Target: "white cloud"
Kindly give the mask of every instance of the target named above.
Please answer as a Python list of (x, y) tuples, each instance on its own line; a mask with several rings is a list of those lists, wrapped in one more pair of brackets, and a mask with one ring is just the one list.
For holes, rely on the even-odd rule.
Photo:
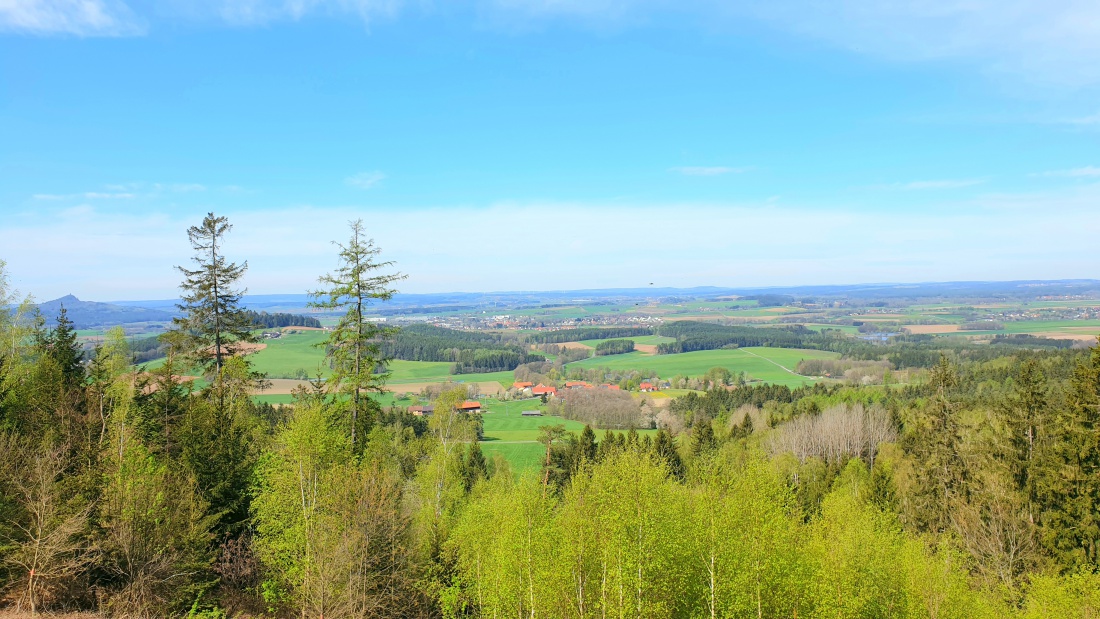
[(351, 186), (363, 189), (369, 189), (377, 186), (380, 182), (386, 178), (386, 175), (380, 171), (369, 171), (356, 174), (345, 179), (345, 183)]
[(746, 172), (752, 169), (751, 167), (704, 166), (683, 166), (670, 168), (671, 171), (687, 176), (716, 176), (730, 174), (737, 174)]
[(986, 183), (988, 179), (942, 179), (940, 180), (925, 180), (872, 186), (873, 189), (884, 189), (908, 191), (947, 189), (962, 188)]
[(82, 36), (130, 36), (143, 34), (145, 29), (126, 4), (118, 0), (0, 0), (0, 31), (11, 31), (42, 35), (64, 34)]
[(1033, 83), (1077, 87), (1100, 84), (1100, 4), (1092, 0), (860, 0), (767, 0), (696, 0), (692, 2), (654, 0), (480, 0), (502, 20), (559, 17), (614, 25), (653, 22), (655, 16), (674, 14), (693, 16), (711, 32), (726, 27), (742, 29), (746, 20), (765, 22), (778, 30), (818, 40), (857, 53), (899, 62), (962, 61), (990, 74)]
[(900, 61), (959, 59), (973, 63), (991, 73), (1021, 76), (1031, 82), (1042, 82), (1073, 86), (1091, 85), (1100, 81), (1100, 4), (1092, 0), (868, 0), (840, 0), (822, 3), (815, 0), (782, 0), (775, 2), (742, 4), (748, 13), (784, 29), (806, 35), (852, 51)]
[(1100, 168), (1091, 165), (1072, 169), (1048, 171), (1031, 175), (1029, 176), (1048, 177), (1090, 178), (1100, 177)]

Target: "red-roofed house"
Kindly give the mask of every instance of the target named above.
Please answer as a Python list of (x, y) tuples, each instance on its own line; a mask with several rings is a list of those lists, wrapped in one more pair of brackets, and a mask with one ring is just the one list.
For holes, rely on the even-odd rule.
[(522, 382), (518, 381), (513, 383), (512, 388), (519, 390), (526, 390), (530, 389), (533, 385), (533, 383), (524, 381)]
[(650, 392), (657, 391), (657, 387), (653, 384), (648, 382), (644, 382), (639, 385), (639, 391), (644, 392)]
[(565, 386), (571, 389), (589, 387), (588, 383), (584, 381), (568, 381)]
[(551, 396), (556, 396), (556, 390), (554, 387), (550, 387), (540, 384), (532, 388), (532, 394), (536, 396), (540, 396), (544, 395)]
[(458, 406), (458, 412), (475, 413), (481, 413), (481, 407), (480, 402), (476, 401), (469, 401), (467, 400)]
[(620, 390), (620, 386), (618, 385), (614, 385), (609, 383), (605, 383), (600, 385), (600, 388), (602, 388), (610, 390)]

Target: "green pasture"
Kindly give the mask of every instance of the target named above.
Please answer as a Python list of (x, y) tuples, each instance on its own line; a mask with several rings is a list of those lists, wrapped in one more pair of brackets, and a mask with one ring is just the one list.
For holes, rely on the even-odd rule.
[[(480, 445), (487, 458), (491, 458), (493, 454), (500, 453), (512, 466), (516, 473), (541, 468), (546, 448), (537, 442), (540, 426), (563, 424), (568, 431), (578, 434), (582, 432), (585, 424), (555, 416), (523, 417), (520, 413), (525, 410), (544, 410), (545, 406), (537, 399), (513, 401), (501, 401), (493, 399), (482, 400), (483, 410), (484, 438)], [(656, 434), (656, 430), (638, 430), (640, 436)], [(595, 427), (598, 442), (605, 432)]]
[(265, 373), (271, 378), (293, 378), (298, 369), (302, 369), (312, 378), (320, 370), (323, 376), (330, 374), (324, 360), (324, 349), (316, 345), (325, 341), (327, 333), (320, 331), (299, 331), (295, 333), (285, 333), (278, 339), (262, 340), (268, 347), (250, 355), (248, 359), (255, 371)]
[(733, 372), (744, 372), (753, 379), (772, 383), (798, 386), (812, 381), (792, 374), (801, 359), (834, 359), (840, 357), (838, 353), (813, 350), (758, 347), (749, 348), (700, 351), (667, 355), (645, 355), (639, 352), (593, 358), (569, 364), (570, 366), (591, 367), (606, 367), (616, 370), (651, 370), (666, 378), (676, 375), (701, 376), (714, 367), (724, 367)]

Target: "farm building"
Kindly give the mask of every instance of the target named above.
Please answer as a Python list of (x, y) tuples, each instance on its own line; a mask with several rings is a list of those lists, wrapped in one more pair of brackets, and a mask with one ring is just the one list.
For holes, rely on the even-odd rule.
[(465, 401), (457, 407), (459, 412), (474, 413), (478, 413), (482, 412), (480, 402), (476, 401), (470, 401)]
[(412, 415), (417, 416), (429, 416), (433, 414), (434, 410), (434, 406), (428, 405), (416, 405), (408, 408), (408, 410)]
[(566, 388), (573, 389), (581, 388), (585, 388), (590, 387), (588, 383), (584, 381), (570, 381), (566, 383)]
[(614, 385), (609, 383), (606, 383), (599, 385), (600, 388), (617, 391), (621, 389), (619, 385)]
[(538, 410), (525, 410), (521, 412), (521, 416), (525, 417), (542, 416), (542, 412)]
[(555, 388), (540, 384), (532, 388), (532, 394), (536, 396), (546, 395), (549, 396), (555, 396), (557, 392)]
[(533, 383), (524, 381), (518, 381), (513, 383), (512, 388), (522, 391), (529, 390), (533, 387)]
[(639, 391), (644, 392), (653, 392), (658, 390), (654, 384), (648, 382), (644, 382), (639, 385)]

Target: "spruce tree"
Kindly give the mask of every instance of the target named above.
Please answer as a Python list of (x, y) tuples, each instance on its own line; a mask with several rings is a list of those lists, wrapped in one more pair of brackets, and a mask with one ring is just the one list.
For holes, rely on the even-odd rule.
[(390, 287), (395, 282), (406, 278), (404, 274), (387, 272), (395, 263), (391, 261), (377, 261), (381, 251), (365, 234), (362, 219), (349, 223), (352, 233), (347, 245), (335, 243), (339, 248), (339, 265), (334, 272), (320, 277), (319, 282), (326, 288), (308, 293), (316, 300), (311, 303), (313, 307), (344, 312), (324, 343), (333, 371), (330, 383), (330, 391), (350, 395), (350, 432), (353, 448), (361, 424), (360, 417), (368, 408), (363, 401), (363, 392), (382, 392), (389, 373), (382, 371), (387, 360), (382, 350), (381, 341), (395, 334), (395, 330), (382, 327), (364, 316), (369, 303), (391, 299), (396, 291)]
[(675, 444), (671, 435), (666, 429), (662, 428), (657, 433), (653, 443), (653, 450), (656, 457), (666, 465), (670, 474), (679, 479), (683, 479), (685, 471), (682, 459), (676, 449)]
[(56, 320), (58, 325), (49, 333), (47, 354), (56, 361), (61, 371), (66, 386), (70, 388), (82, 386), (86, 376), (84, 365), (84, 351), (78, 340), (74, 324), (68, 317), (66, 308), (62, 304)]
[(186, 231), (195, 254), (192, 259), (198, 268), (192, 269), (176, 266), (185, 278), (180, 285), (183, 302), (177, 306), (185, 316), (173, 320), (177, 330), (182, 333), (185, 350), (197, 364), (208, 370), (213, 370), (215, 377), (220, 374), (226, 358), (238, 352), (242, 343), (256, 341), (251, 331), (255, 326), (247, 313), (240, 306), (241, 297), (246, 291), (235, 287), (248, 268), (247, 261), (241, 264), (227, 262), (222, 250), (225, 236), (233, 228), (226, 217), (218, 217), (209, 212), (199, 226), (192, 226)]

